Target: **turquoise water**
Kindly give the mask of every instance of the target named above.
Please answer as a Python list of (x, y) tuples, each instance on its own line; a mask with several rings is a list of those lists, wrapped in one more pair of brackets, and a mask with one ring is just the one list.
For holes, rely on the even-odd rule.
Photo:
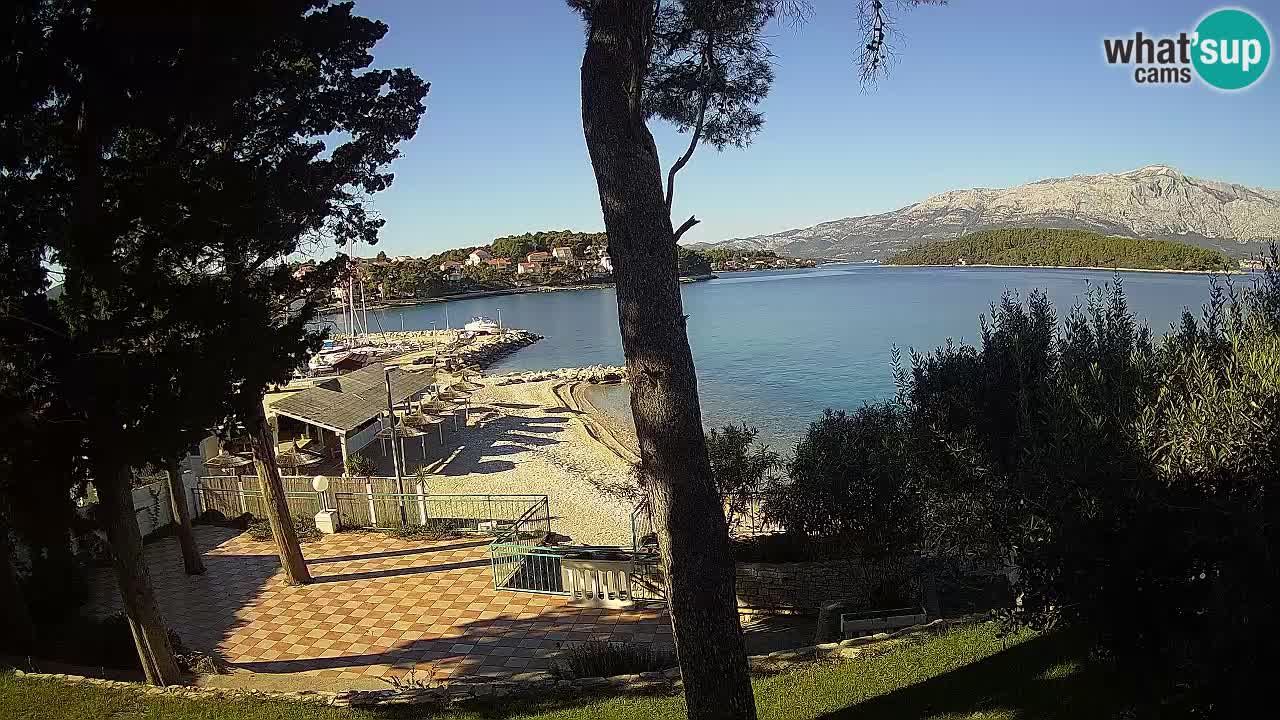
[[(775, 447), (787, 447), (824, 408), (853, 408), (865, 402), (892, 398), (894, 391), (890, 361), (893, 346), (929, 350), (951, 338), (975, 343), (979, 335), (978, 317), (1007, 289), (1024, 294), (1037, 287), (1049, 294), (1062, 318), (1092, 284), (1109, 284), (1116, 275), (1104, 271), (973, 268), (903, 268), (829, 265), (817, 269), (731, 274), (712, 281), (683, 285), (683, 298), (699, 381), (705, 423), (714, 425), (747, 420)], [(497, 363), (491, 371), (539, 369), (596, 364), (623, 364), (615, 297), (612, 288), (528, 294), (430, 304), (370, 314), (370, 325), (390, 330), (444, 327), (446, 306), (454, 328), (476, 315), (502, 316), (503, 325), (528, 329), (547, 338)], [(1132, 310), (1159, 335), (1189, 307), (1198, 314), (1208, 295), (1209, 279), (1199, 274), (1120, 273)], [(611, 388), (599, 394), (601, 404), (622, 415), (627, 410), (626, 389)]]

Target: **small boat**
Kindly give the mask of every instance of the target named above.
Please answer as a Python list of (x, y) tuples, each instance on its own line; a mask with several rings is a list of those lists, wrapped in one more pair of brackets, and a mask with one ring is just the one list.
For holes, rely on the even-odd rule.
[(330, 370), (337, 364), (352, 356), (350, 350), (344, 345), (337, 344), (326, 340), (319, 352), (308, 361), (309, 368), (314, 371), (321, 371)]
[(464, 325), (464, 329), (468, 331), (481, 334), (490, 333), (497, 333), (501, 331), (500, 325), (487, 317), (479, 316), (471, 318), (473, 319)]

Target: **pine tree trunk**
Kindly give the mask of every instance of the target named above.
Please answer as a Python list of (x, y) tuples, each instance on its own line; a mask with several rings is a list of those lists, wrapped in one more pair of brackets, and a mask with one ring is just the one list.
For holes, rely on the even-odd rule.
[(690, 718), (755, 718), (756, 713), (736, 601), (734, 567), (729, 551), (727, 525), (711, 473), (701, 419), (697, 385), (681, 301), (674, 231), (666, 208), (657, 149), (644, 121), (639, 91), (647, 68), (653, 7), (651, 0), (600, 0), (592, 8), (582, 71), (583, 129), (597, 181), (615, 277), (622, 340), (631, 386), (631, 403), (642, 457), (641, 477), (651, 497), (663, 564), (668, 580), (668, 600)]
[(35, 633), (30, 611), (13, 564), (13, 546), (10, 540), (9, 527), (0, 520), (0, 647), (15, 654), (24, 655), (31, 653), (34, 647)]
[(189, 575), (203, 575), (206, 570), (193, 534), (191, 518), (186, 498), (186, 494), (179, 462), (175, 459), (169, 459), (166, 464), (168, 488), (172, 515), (183, 558), (185, 572)]
[(132, 496), (128, 468), (103, 467), (94, 480), (99, 494), (99, 505), (111, 549), (113, 566), (129, 623), (147, 682), (156, 685), (170, 685), (179, 682), (179, 671), (157, 601), (145, 559)]
[(284, 487), (276, 461), (276, 445), (260, 402), (255, 405), (255, 412), (247, 424), (259, 483), (272, 532), (286, 577), (286, 582), (293, 585), (307, 584), (311, 580), (288, 508)]

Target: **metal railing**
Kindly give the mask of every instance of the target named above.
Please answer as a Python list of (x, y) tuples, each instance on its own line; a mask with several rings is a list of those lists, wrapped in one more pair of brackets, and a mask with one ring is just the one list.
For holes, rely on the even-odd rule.
[(631, 575), (631, 597), (639, 601), (666, 601), (666, 584), (661, 565), (650, 503), (646, 496), (632, 510), (631, 516), (633, 567)]
[(546, 513), (547, 495), (456, 494), (436, 495), (422, 493), (336, 492), (333, 496), (342, 526), (367, 529), (387, 529), (420, 527), (467, 532), (481, 532), (504, 535), (512, 528), (532, 522), (525, 516), (533, 509), (542, 507), (541, 521), (549, 532), (550, 515)]
[[(401, 493), (378, 491), (394, 488), (394, 478), (333, 478), (325, 494), (310, 489), (310, 477), (286, 476), (282, 478), (290, 514), (313, 516), (324, 508), (338, 511), (340, 527), (355, 529), (396, 529), (420, 527), (500, 535), (516, 542), (551, 532), (547, 495), (486, 494), (427, 494), (423, 482), (405, 481), (414, 491)], [(193, 492), (193, 513), (198, 516), (210, 511), (228, 519), (247, 514), (260, 518), (266, 516), (266, 507), (255, 476), (208, 476), (199, 478)]]
[(490, 545), (491, 566), (495, 588), (538, 593), (564, 594), (562, 579), (561, 558), (557, 552), (541, 545), (550, 534), (549, 504), (543, 495), (541, 501), (527, 508), (515, 522), (498, 534)]

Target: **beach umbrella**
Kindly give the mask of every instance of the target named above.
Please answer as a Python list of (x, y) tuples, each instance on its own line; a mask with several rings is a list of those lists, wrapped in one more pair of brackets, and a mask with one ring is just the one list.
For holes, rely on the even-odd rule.
[(437, 428), (441, 445), (443, 445), (443, 430), (444, 418), (440, 416), (424, 412), (406, 415), (403, 420), (405, 424), (423, 429), (424, 431), (433, 426)]
[(448, 391), (451, 395), (451, 399), (455, 402), (461, 402), (464, 406), (464, 416), (469, 422), (470, 395), (484, 387), (464, 380), (464, 381), (449, 385)]
[(457, 417), (457, 411), (463, 407), (447, 400), (439, 400), (428, 406), (429, 412), (443, 416), (452, 416), (454, 422), (455, 430), (458, 430)]
[[(408, 422), (414, 415), (406, 415), (401, 418), (402, 422), (398, 424), (395, 429), (395, 437), (400, 439), (401, 445), (401, 456), (403, 459), (404, 442), (406, 438), (420, 438), (423, 456), (425, 459), (425, 436), (429, 433), (414, 423)], [(387, 427), (379, 431), (378, 436), (381, 440), (392, 439), (392, 427)]]
[(449, 386), (449, 390), (464, 393), (473, 393), (477, 391), (482, 390), (485, 386), (463, 379), (462, 381), (453, 383)]
[(290, 449), (277, 455), (277, 464), (281, 467), (285, 467), (293, 469), (295, 473), (298, 468), (309, 466), (322, 462), (322, 458), (317, 454), (300, 449), (295, 441)]
[(204, 463), (208, 468), (215, 470), (223, 470), (228, 471), (228, 474), (238, 474), (233, 471), (239, 468), (249, 465), (253, 462), (251, 458), (240, 454), (229, 453), (224, 450), (218, 455), (210, 458)]

